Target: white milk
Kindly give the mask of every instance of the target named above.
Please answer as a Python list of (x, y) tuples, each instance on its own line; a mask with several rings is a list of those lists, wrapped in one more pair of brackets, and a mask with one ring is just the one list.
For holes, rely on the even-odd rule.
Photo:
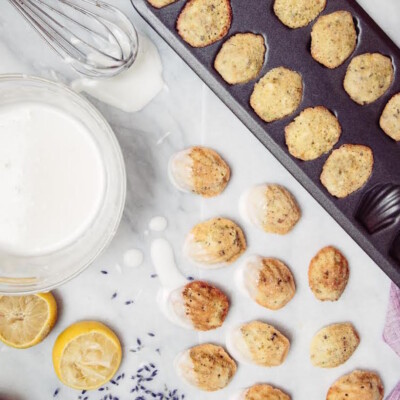
[(9, 253), (21, 255), (39, 255), (49, 253), (60, 249), (77, 239), (87, 228), (96, 216), (104, 194), (104, 173), (102, 160), (96, 145), (86, 128), (79, 122), (61, 110), (42, 103), (27, 102), (0, 106), (0, 250)]
[(147, 37), (139, 36), (139, 47), (137, 57), (130, 68), (114, 77), (107, 79), (82, 78), (74, 81), (71, 85), (74, 90), (79, 92), (83, 91), (103, 102), (126, 112), (135, 112), (140, 110), (146, 106), (162, 89), (164, 85), (162, 74), (162, 65), (159, 53), (156, 47)]

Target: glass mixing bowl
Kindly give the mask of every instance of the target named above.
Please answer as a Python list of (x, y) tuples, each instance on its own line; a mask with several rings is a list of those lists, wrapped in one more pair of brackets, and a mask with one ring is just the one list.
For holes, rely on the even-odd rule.
[(7, 253), (0, 249), (0, 294), (24, 294), (47, 291), (66, 282), (76, 276), (91, 264), (107, 246), (115, 234), (120, 222), (125, 202), (126, 188), (126, 173), (122, 153), (116, 138), (111, 128), (100, 112), (84, 98), (70, 89), (65, 85), (40, 78), (21, 75), (0, 75), (0, 106), (22, 101), (40, 102), (61, 108), (86, 126), (97, 146), (103, 162), (104, 170), (105, 189), (100, 207), (96, 216), (86, 230), (73, 242), (61, 249), (48, 254), (33, 256), (21, 256)]

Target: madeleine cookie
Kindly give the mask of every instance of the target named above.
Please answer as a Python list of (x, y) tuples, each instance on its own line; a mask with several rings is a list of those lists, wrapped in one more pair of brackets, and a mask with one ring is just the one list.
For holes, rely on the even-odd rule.
[(262, 35), (251, 33), (238, 33), (226, 40), (215, 59), (214, 66), (217, 71), (227, 83), (232, 84), (245, 83), (256, 78), (260, 72), (263, 66), (266, 49), (264, 38)]
[(348, 374), (343, 376), (336, 381), (330, 388), (327, 394), (326, 400), (383, 400), (384, 390), (382, 382), (379, 376), (375, 373), (367, 371), (356, 370)]
[(311, 36), (311, 54), (314, 59), (321, 64), (331, 69), (336, 68), (342, 64), (352, 53), (356, 47), (357, 39), (357, 35), (352, 15), (347, 11), (337, 11), (330, 14), (319, 17), (312, 29)]
[(204, 47), (210, 45), (223, 38), (228, 32), (230, 28), (232, 19), (232, 13), (230, 0), (188, 0), (178, 17), (176, 25), (177, 31), (181, 38), (193, 47)]
[(222, 389), (227, 386), (236, 372), (237, 367), (235, 362), (222, 347), (211, 344), (202, 344), (191, 348), (179, 355), (175, 363), (178, 374), (190, 384), (204, 391), (216, 391)]
[(177, 1), (178, 0), (147, 0), (153, 7), (158, 8), (162, 8)]
[(239, 399), (244, 400), (291, 400), (290, 396), (278, 389), (274, 387), (267, 384), (257, 384), (245, 390), (243, 396)]
[(232, 263), (243, 254), (246, 249), (246, 241), (243, 232), (239, 226), (231, 220), (223, 218), (214, 218), (198, 224), (193, 228), (187, 237), (184, 246), (184, 252), (187, 257), (196, 264), (205, 268), (217, 268), (225, 266)]
[(290, 347), (290, 342), (284, 335), (271, 325), (258, 321), (254, 321), (240, 325), (227, 336), (227, 347), (236, 358), (245, 360), (247, 362), (265, 367), (272, 367), (281, 365), (285, 360)]
[(206, 197), (213, 197), (219, 195), (224, 190), (228, 183), (230, 178), (230, 168), (217, 152), (209, 148), (199, 146), (195, 146), (179, 152), (171, 157), (168, 168), (169, 176), (172, 183), (180, 190), (186, 192), (191, 192)]
[(326, 0), (275, 0), (274, 5), (274, 11), (276, 15), (283, 24), (293, 29), (306, 26), (320, 14), (324, 9), (326, 5)]
[(289, 233), (300, 219), (301, 213), (298, 204), (290, 192), (282, 186), (274, 184), (261, 184), (250, 189), (242, 195), (239, 205), (240, 213), (244, 219), (268, 233), (274, 233), (283, 235)]
[(290, 154), (295, 157), (304, 161), (313, 160), (330, 151), (340, 138), (341, 132), (341, 127), (337, 119), (329, 110), (322, 106), (312, 108), (308, 108), (301, 112), (285, 129), (285, 138)]
[(352, 324), (348, 323), (339, 323), (324, 327), (315, 335), (311, 343), (310, 352), (311, 361), (314, 366), (322, 368), (334, 368), (346, 362), (352, 355), (358, 346), (360, 341), (358, 334)]
[(294, 279), (292, 273), (286, 265), (278, 259), (256, 256), (252, 256), (246, 260), (242, 267), (242, 283), (250, 297), (260, 305), (271, 310), (278, 310), (285, 306), (293, 297), (296, 291)]
[(394, 70), (391, 59), (378, 53), (366, 53), (353, 58), (348, 67), (344, 80), (344, 89), (355, 102), (361, 105), (369, 104), (375, 101), (383, 95), (388, 90), (392, 83), (394, 78)]
[(320, 179), (323, 184), (331, 195), (340, 198), (344, 198), (362, 187), (367, 181), (371, 175), (373, 167), (374, 161), (372, 150), (368, 146), (349, 144), (343, 144), (340, 148), (333, 151), (324, 164)]
[(302, 100), (303, 90), (303, 85), (302, 78), (300, 74), (284, 67), (279, 67), (271, 70), (255, 84), (254, 89), (250, 98), (250, 105), (258, 116), (266, 122), (270, 122), (281, 119), (293, 113), (299, 106)]
[(182, 326), (200, 331), (206, 331), (218, 328), (222, 325), (227, 315), (229, 308), (229, 301), (227, 296), (221, 290), (206, 282), (200, 281), (193, 281), (184, 286), (173, 291), (168, 298), (168, 308), (172, 313), (178, 324)]
[(380, 119), (380, 125), (383, 131), (390, 137), (396, 141), (400, 141), (400, 93), (395, 94), (389, 101), (385, 107)]
[(316, 298), (322, 301), (337, 301), (340, 297), (345, 289), (349, 278), (349, 270), (347, 260), (339, 250), (331, 246), (327, 246), (319, 251), (310, 262), (308, 274), (309, 286)]

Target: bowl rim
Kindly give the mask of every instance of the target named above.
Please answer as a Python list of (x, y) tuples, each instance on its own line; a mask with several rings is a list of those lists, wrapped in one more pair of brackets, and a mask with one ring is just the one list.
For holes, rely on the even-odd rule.
[(119, 172), (121, 176), (119, 187), (121, 201), (118, 205), (118, 211), (115, 216), (113, 225), (110, 227), (109, 234), (99, 249), (90, 256), (82, 266), (72, 273), (60, 280), (55, 280), (38, 288), (31, 287), (36, 283), (30, 283), (25, 286), (23, 285), (17, 287), (12, 285), (12, 291), (5, 291), (1, 290), (1, 285), (5, 286), (8, 284), (0, 283), (0, 295), (15, 296), (34, 294), (42, 292), (48, 292), (68, 282), (76, 277), (89, 267), (108, 247), (115, 235), (120, 224), (125, 207), (126, 200), (127, 182), (126, 166), (120, 144), (112, 128), (101, 112), (84, 96), (74, 90), (65, 83), (29, 74), (17, 73), (0, 74), (0, 83), (6, 81), (31, 81), (42, 85), (55, 87), (69, 95), (78, 99), (85, 104), (88, 110), (95, 115), (98, 120), (104, 127), (113, 146), (116, 153)]

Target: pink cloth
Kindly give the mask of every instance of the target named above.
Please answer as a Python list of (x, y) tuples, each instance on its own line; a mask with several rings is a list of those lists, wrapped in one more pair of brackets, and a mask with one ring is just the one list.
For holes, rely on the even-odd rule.
[[(389, 303), (383, 335), (384, 340), (400, 357), (400, 290), (394, 283), (391, 286)], [(400, 381), (395, 388), (387, 398), (386, 400), (400, 400)]]
[(387, 313), (385, 326), (383, 334), (383, 338), (386, 343), (400, 356), (400, 289), (396, 285), (392, 283), (390, 292), (390, 296), (388, 309)]
[(400, 382), (386, 399), (387, 400), (400, 400)]

